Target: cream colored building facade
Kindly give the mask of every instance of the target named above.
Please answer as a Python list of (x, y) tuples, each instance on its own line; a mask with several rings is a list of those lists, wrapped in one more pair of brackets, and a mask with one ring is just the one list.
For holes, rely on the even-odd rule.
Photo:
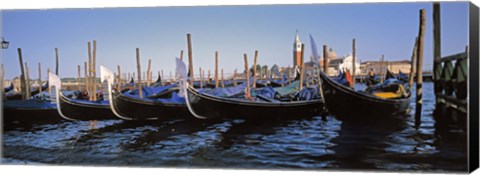
[(382, 72), (386, 72), (386, 69), (390, 70), (393, 74), (398, 74), (400, 70), (401, 72), (405, 74), (410, 74), (411, 64), (409, 60), (402, 60), (400, 61), (385, 61), (382, 65), (382, 61), (368, 61), (362, 62), (360, 67), (361, 69), (361, 73), (362, 75), (366, 75), (369, 71), (371, 68), (377, 74), (381, 73)]

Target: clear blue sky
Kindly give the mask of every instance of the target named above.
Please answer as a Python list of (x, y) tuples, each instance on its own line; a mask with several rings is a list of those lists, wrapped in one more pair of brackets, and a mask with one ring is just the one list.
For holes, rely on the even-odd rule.
[[(38, 78), (37, 63), (42, 62), (43, 76), (45, 80), (47, 66), (53, 71), (55, 66), (54, 47), (60, 48), (60, 77), (77, 77), (77, 65), (82, 65), (83, 76), (83, 62), (87, 60), (87, 42), (95, 39), (97, 43), (97, 66), (104, 65), (116, 71), (116, 66), (120, 64), (123, 72), (136, 72), (135, 48), (140, 48), (142, 65), (142, 69), (146, 71), (147, 59), (152, 58), (152, 70), (155, 72), (163, 69), (166, 76), (175, 68), (174, 58), (179, 56), (180, 50), (184, 50), (186, 55), (187, 46), (186, 33), (192, 33), (195, 72), (200, 67), (214, 71), (214, 51), (219, 50), (219, 65), (227, 72), (232, 72), (236, 68), (243, 70), (243, 53), (247, 53), (252, 65), (254, 50), (259, 49), (259, 64), (286, 66), (292, 65), (292, 52), (295, 32), (298, 28), (302, 41), (306, 44), (306, 61), (311, 54), (308, 35), (312, 34), (320, 48), (324, 43), (334, 49), (339, 56), (351, 53), (352, 38), (356, 38), (358, 60), (378, 60), (384, 53), (386, 60), (396, 60), (409, 59), (412, 51), (414, 39), (418, 35), (419, 17), (419, 10), (423, 8), (427, 10), (427, 31), (425, 41), (424, 69), (431, 70), (433, 48), (432, 3), (421, 3), (389, 3), (343, 4), (286, 5), (236, 6), (182, 7), (132, 8), (84, 9), (28, 10), (6, 10), (2, 12), (2, 27), (3, 35), (10, 43), (10, 48), (3, 51), (3, 60), (6, 70), (6, 78), (10, 79), (20, 74), (17, 48), (22, 48), (24, 60), (31, 66), (30, 77)], [(468, 2), (446, 2), (441, 4), (442, 16), (442, 54), (447, 55), (464, 51), (468, 41)]]

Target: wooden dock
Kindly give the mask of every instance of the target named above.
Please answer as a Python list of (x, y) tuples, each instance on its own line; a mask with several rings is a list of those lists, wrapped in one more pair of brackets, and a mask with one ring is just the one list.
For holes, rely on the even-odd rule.
[(467, 127), (468, 101), (468, 92), (467, 85), (469, 69), (468, 67), (469, 57), (469, 50), (467, 45), (464, 51), (456, 54), (441, 57), (440, 7), (440, 3), (434, 3), (433, 7), (434, 11), (433, 15), (434, 23), (434, 48), (433, 71), (433, 78), (436, 103), (434, 114), (435, 119), (439, 124), (447, 126), (455, 125), (464, 129)]

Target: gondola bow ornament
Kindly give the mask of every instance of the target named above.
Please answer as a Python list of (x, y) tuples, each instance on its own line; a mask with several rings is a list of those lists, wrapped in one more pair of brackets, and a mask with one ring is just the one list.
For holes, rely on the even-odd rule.
[[(55, 104), (56, 103), (58, 102), (58, 95), (57, 90), (58, 92), (61, 88), (61, 81), (59, 77), (53, 73), (49, 73), (49, 91), (51, 98), (51, 103)], [(53, 87), (55, 88), (52, 88)]]
[(320, 59), (318, 52), (316, 43), (312, 35), (309, 35), (310, 39), (311, 46), (312, 50), (312, 55), (314, 59), (313, 61), (318, 64), (319, 64), (319, 57)]
[(179, 81), (178, 82), (180, 89), (179, 96), (187, 98), (186, 99), (186, 101), (187, 107), (192, 115), (197, 118), (202, 119), (207, 119), (207, 117), (196, 114), (192, 108), (192, 107), (188, 101), (188, 98), (187, 89), (189, 85), (187, 81), (188, 77), (187, 70), (186, 66), (184, 62), (178, 58), (176, 58), (176, 70), (179, 77)]
[[(315, 59), (319, 59), (320, 58), (318, 54), (318, 49), (315, 41), (312, 35), (310, 35), (310, 40), (311, 44), (312, 54), (314, 58), (316, 61), (315, 61), (318, 65), (320, 68), (319, 61)], [(322, 86), (322, 81), (318, 81), (319, 85), (319, 89), (322, 100), (323, 98), (323, 102), (324, 104), (326, 103), (324, 99), (324, 94)]]
[(102, 65), (100, 66), (101, 72), (101, 82), (107, 81), (109, 84), (109, 85), (113, 84), (113, 72), (109, 69)]
[[(102, 65), (100, 66), (101, 82), (107, 81), (108, 94), (108, 98), (110, 107), (111, 108), (113, 113), (118, 117), (125, 120), (132, 120), (131, 118), (125, 117), (119, 114), (117, 111), (113, 110), (114, 109), (112, 95), (112, 91), (113, 79), (114, 75), (112, 71), (106, 67)], [(133, 78), (132, 79), (133, 81)]]
[(176, 58), (176, 71), (179, 77), (178, 76), (178, 81), (180, 88), (179, 96), (184, 97), (185, 97), (186, 93), (187, 79), (188, 78), (187, 74), (187, 70), (186, 66), (184, 62), (178, 58)]
[(50, 72), (49, 75), (49, 91), (51, 102), (52, 104), (56, 104), (58, 113), (60, 116), (68, 120), (74, 121), (75, 119), (70, 118), (64, 115), (60, 109), (60, 105), (59, 101), (60, 101), (59, 97), (61, 86), (61, 81), (59, 77), (55, 74)]

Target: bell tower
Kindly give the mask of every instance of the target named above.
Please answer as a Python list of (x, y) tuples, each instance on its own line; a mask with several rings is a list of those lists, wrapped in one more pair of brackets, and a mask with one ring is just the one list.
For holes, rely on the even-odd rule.
[(302, 65), (301, 60), (302, 44), (299, 37), (298, 32), (298, 30), (297, 29), (294, 43), (293, 56), (293, 66), (300, 66)]

